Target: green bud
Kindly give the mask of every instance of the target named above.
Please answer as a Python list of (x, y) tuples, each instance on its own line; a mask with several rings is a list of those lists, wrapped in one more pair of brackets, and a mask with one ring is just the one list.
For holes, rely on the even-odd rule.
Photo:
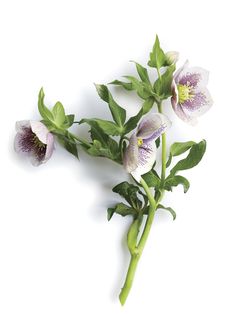
[(166, 60), (166, 64), (169, 66), (177, 62), (179, 58), (179, 53), (175, 51), (170, 51), (165, 54)]

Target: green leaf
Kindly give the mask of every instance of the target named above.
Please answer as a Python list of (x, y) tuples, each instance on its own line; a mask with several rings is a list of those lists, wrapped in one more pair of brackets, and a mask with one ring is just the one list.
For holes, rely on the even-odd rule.
[(160, 204), (159, 203), (158, 208), (163, 209), (169, 212), (170, 212), (173, 217), (173, 220), (177, 219), (176, 218), (176, 212), (170, 207), (166, 207)]
[(175, 70), (175, 64), (169, 66), (165, 72), (161, 77), (161, 80), (159, 77), (154, 84), (154, 89), (161, 99), (166, 99), (172, 95), (172, 88), (173, 74)]
[(38, 109), (40, 114), (44, 120), (48, 121), (53, 122), (53, 115), (51, 111), (45, 106), (44, 101), (44, 97), (45, 95), (42, 87), (39, 92), (38, 99)]
[(137, 71), (141, 80), (146, 83), (150, 85), (151, 83), (149, 78), (147, 69), (138, 63), (136, 62), (134, 62), (136, 66)]
[(66, 115), (65, 118), (64, 125), (63, 123), (63, 128), (67, 129), (68, 128), (72, 126), (74, 122), (75, 116), (74, 114), (69, 114), (71, 115)]
[(121, 127), (122, 126), (124, 125), (126, 118), (126, 113), (125, 109), (121, 107), (116, 103), (108, 89), (105, 85), (101, 85), (97, 84), (95, 85), (98, 93), (101, 99), (108, 103), (112, 116), (117, 125)]
[(129, 91), (135, 90), (135, 89), (132, 84), (133, 83), (124, 82), (119, 80), (115, 80), (109, 83), (110, 84), (120, 86), (121, 86), (125, 89)]
[(94, 118), (92, 119), (83, 119), (79, 122), (80, 124), (85, 123), (90, 124), (88, 125), (93, 126), (95, 122), (102, 130), (103, 130), (105, 134), (115, 136), (123, 134), (124, 130), (123, 127), (116, 126), (118, 125), (114, 123), (115, 122), (100, 119)]
[(169, 167), (171, 163), (172, 159), (173, 156), (177, 156), (184, 153), (185, 152), (191, 148), (196, 143), (192, 141), (187, 141), (189, 142), (177, 142), (172, 144), (170, 148), (170, 152), (168, 160), (166, 164), (166, 167)]
[(154, 169), (153, 169), (147, 173), (143, 175), (142, 176), (142, 177), (145, 181), (149, 187), (154, 187), (159, 188), (161, 183), (161, 179), (160, 178)]
[(155, 142), (156, 146), (156, 148), (159, 148), (160, 144), (160, 137), (158, 137)]
[(142, 117), (144, 115), (150, 111), (154, 103), (154, 99), (152, 98), (148, 98), (144, 103), (142, 107), (138, 113), (138, 114), (130, 118), (126, 123), (124, 127), (124, 134), (126, 134), (135, 129), (138, 123)]
[(111, 219), (114, 213), (118, 214), (124, 217), (128, 215), (133, 215), (133, 216), (137, 214), (136, 210), (129, 206), (123, 203), (119, 203), (115, 205), (115, 207), (107, 209), (107, 216), (108, 222)]
[(157, 35), (156, 34), (156, 39), (151, 53), (150, 54), (150, 58), (148, 62), (148, 64), (150, 67), (154, 67), (159, 69), (165, 64), (166, 60), (165, 54), (164, 53), (160, 46), (160, 43)]
[(153, 93), (151, 85), (147, 83), (139, 81), (138, 79), (132, 76), (124, 76), (125, 78), (131, 82), (133, 87), (137, 92), (137, 93), (142, 99), (146, 99), (153, 95)]
[(89, 147), (82, 145), (81, 145), (88, 154), (94, 156), (101, 157), (105, 157), (115, 161), (119, 163), (121, 163), (121, 158), (120, 151), (118, 143), (109, 136), (98, 126), (97, 122), (92, 120), (89, 121), (90, 127), (91, 125), (90, 133), (92, 141), (93, 141)]
[(167, 178), (165, 181), (164, 185), (164, 189), (168, 191), (172, 191), (172, 187), (175, 187), (179, 185), (182, 185), (184, 189), (184, 193), (186, 193), (188, 190), (190, 186), (190, 184), (188, 180), (185, 177), (177, 175), (176, 176)]
[(78, 151), (76, 142), (74, 138), (66, 131), (64, 133), (59, 131), (54, 131), (56, 132), (52, 132), (57, 136), (59, 142), (66, 150), (77, 158), (78, 158)]
[(136, 186), (125, 181), (115, 186), (112, 190), (113, 192), (117, 193), (121, 196), (130, 204), (132, 208), (139, 210), (142, 208), (142, 202), (138, 197), (138, 193), (141, 194), (141, 192), (138, 186)]
[(193, 141), (188, 141), (186, 142), (177, 142), (171, 145), (170, 150), (171, 155), (173, 156), (177, 156), (181, 154), (182, 154), (188, 150), (195, 144), (197, 144)]
[(137, 243), (137, 240), (140, 228), (142, 221), (142, 216), (135, 219), (134, 220), (131, 225), (128, 232), (127, 237), (127, 243), (129, 250), (131, 253), (131, 254), (135, 252), (136, 247)]
[(178, 171), (183, 170), (189, 169), (195, 167), (201, 160), (206, 150), (206, 142), (207, 141), (203, 140), (202, 141), (198, 143), (193, 145), (190, 150), (188, 156), (184, 159), (180, 160), (172, 169), (170, 172), (170, 176), (168, 177), (173, 177)]
[(63, 105), (59, 102), (57, 102), (52, 109), (53, 116), (54, 120), (54, 123), (59, 127), (63, 125), (66, 119), (65, 112)]

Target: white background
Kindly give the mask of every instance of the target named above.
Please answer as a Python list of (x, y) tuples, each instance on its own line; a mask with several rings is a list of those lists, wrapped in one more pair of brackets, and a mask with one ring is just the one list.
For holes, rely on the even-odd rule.
[[(225, 313), (235, 314), (236, 263), (235, 148), (236, 105), (235, 100), (235, 58), (236, 54), (235, 37), (236, 26), (234, 1), (155, 1), (59, 1), (23, 1), (2, 0), (0, 6), (0, 30), (1, 34), (0, 67), (1, 132), (0, 247), (0, 314), (99, 313), (150, 313), (173, 314)], [(173, 126), (168, 135), (168, 141), (200, 140), (204, 138), (208, 141), (207, 153), (198, 167), (185, 173), (192, 185), (186, 196), (179, 187), (171, 194), (166, 195), (164, 203), (173, 207), (177, 212), (177, 219), (173, 222), (168, 213), (158, 213), (146, 247), (140, 262), (132, 291), (124, 308), (118, 303), (118, 295), (126, 273), (129, 257), (125, 244), (125, 236), (130, 220), (115, 215), (109, 224), (106, 220), (106, 208), (114, 203), (117, 198), (110, 190), (114, 185), (128, 178), (123, 170), (109, 161), (89, 157), (80, 150), (80, 162), (58, 146), (50, 162), (38, 168), (32, 167), (28, 161), (14, 153), (13, 146), (15, 121), (25, 119), (39, 119), (37, 108), (37, 94), (42, 85), (45, 90), (47, 104), (52, 105), (59, 99), (64, 105), (68, 113), (76, 113), (78, 120), (82, 117), (109, 117), (108, 106), (97, 97), (93, 83), (106, 83), (125, 74), (134, 73), (134, 67), (128, 61), (133, 59), (145, 65), (157, 32), (164, 50), (178, 50), (181, 54), (180, 65), (187, 57), (192, 65), (202, 66), (210, 71), (209, 88), (214, 99), (214, 107), (204, 116), (194, 128), (185, 124), (176, 117), (167, 103), (165, 110), (173, 121)], [(129, 115), (138, 111), (141, 102), (133, 95), (113, 89), (116, 99), (127, 108)], [(75, 129), (82, 136), (88, 136), (85, 127)]]

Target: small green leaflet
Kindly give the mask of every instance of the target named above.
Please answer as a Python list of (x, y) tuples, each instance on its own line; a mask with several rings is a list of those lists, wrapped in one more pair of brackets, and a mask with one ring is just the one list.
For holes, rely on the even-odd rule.
[(193, 141), (189, 141), (187, 142), (177, 142), (172, 144), (170, 148), (170, 151), (169, 158), (166, 165), (168, 168), (171, 163), (173, 155), (174, 156), (180, 156), (178, 155), (182, 154), (188, 150), (195, 144), (197, 144)]
[(121, 127), (124, 125), (126, 118), (126, 113), (125, 109), (118, 105), (113, 98), (107, 87), (104, 85), (95, 84), (95, 86), (99, 95), (101, 99), (108, 103), (112, 116), (116, 124), (120, 127)]
[(136, 69), (141, 80), (146, 83), (150, 85), (151, 85), (151, 84), (148, 73), (147, 69), (140, 64), (136, 62), (134, 62), (136, 66)]
[(143, 99), (147, 99), (148, 98), (154, 94), (151, 84), (144, 82), (140, 81), (136, 78), (132, 76), (123, 76), (132, 83), (132, 87), (136, 90), (139, 97)]
[(142, 177), (150, 188), (151, 187), (159, 188), (161, 183), (161, 180), (157, 173), (153, 168), (152, 170), (147, 173), (143, 175), (142, 176)]
[(148, 62), (148, 64), (150, 67), (154, 67), (160, 69), (164, 64), (165, 66), (166, 59), (165, 55), (162, 49), (161, 50), (159, 39), (157, 35), (156, 34), (156, 39), (151, 53), (150, 54), (150, 58)]
[(186, 158), (181, 160), (171, 169), (169, 178), (170, 177), (173, 177), (177, 172), (181, 170), (186, 170), (195, 167), (201, 160), (206, 150), (206, 142), (207, 141), (203, 140), (202, 141), (198, 143), (193, 145), (190, 150), (189, 153)]
[(175, 70), (175, 64), (174, 64), (170, 66), (169, 66), (165, 72), (166, 73), (162, 74), (161, 78), (158, 78), (154, 84), (154, 90), (162, 100), (165, 99), (169, 98), (172, 94), (172, 88), (173, 74)]
[(166, 207), (160, 204), (158, 206), (158, 210), (159, 208), (162, 209), (163, 209), (171, 213), (171, 214), (173, 218), (174, 221), (176, 218), (176, 212), (170, 207)]
[(124, 126), (124, 134), (126, 134), (135, 129), (138, 123), (142, 117), (144, 115), (150, 111), (154, 103), (154, 99), (152, 98), (148, 98), (143, 104), (142, 108), (140, 110), (137, 115), (134, 116), (129, 119)]
[(134, 88), (132, 83), (124, 82), (119, 80), (115, 80), (109, 83), (110, 84), (120, 86), (121, 86), (125, 89), (129, 91), (135, 90), (135, 88)]
[(59, 127), (63, 125), (66, 119), (65, 112), (63, 105), (59, 102), (57, 102), (54, 106), (52, 110), (53, 118), (53, 122)]
[(143, 195), (138, 186), (136, 186), (125, 181), (115, 186), (112, 190), (113, 192), (117, 193), (121, 196), (129, 203), (131, 207), (137, 210), (141, 210), (142, 208), (142, 201), (139, 199), (138, 194)]
[(81, 145), (87, 153), (93, 156), (100, 157), (105, 157), (115, 161), (119, 163), (121, 163), (121, 157), (119, 148), (118, 143), (104, 132), (97, 123), (97, 122), (90, 119), (89, 122), (90, 127), (91, 125), (90, 133), (92, 141), (93, 141), (89, 147), (85, 145), (81, 144)]
[(90, 126), (94, 126), (94, 124), (96, 124), (103, 130), (105, 134), (115, 136), (120, 135), (124, 133), (123, 128), (122, 128), (118, 126), (114, 122), (101, 119), (94, 118), (92, 119), (82, 119), (79, 123), (79, 124), (86, 123), (90, 125)]
[(172, 191), (172, 187), (175, 187), (179, 185), (182, 185), (184, 189), (184, 192), (185, 194), (188, 190), (190, 186), (190, 184), (189, 182), (185, 177), (177, 175), (176, 176), (170, 177), (165, 180), (164, 185), (164, 189), (168, 191)]
[(38, 99), (38, 108), (39, 112), (44, 120), (48, 121), (53, 122), (54, 118), (53, 119), (53, 115), (49, 109), (45, 106), (44, 101), (45, 94), (44, 93), (43, 88), (41, 88), (39, 92)]
[(121, 203), (116, 204), (115, 207), (107, 209), (107, 216), (108, 222), (111, 219), (114, 213), (118, 214), (124, 217), (128, 215), (133, 215), (134, 217), (137, 213), (137, 211), (131, 207), (121, 202)]

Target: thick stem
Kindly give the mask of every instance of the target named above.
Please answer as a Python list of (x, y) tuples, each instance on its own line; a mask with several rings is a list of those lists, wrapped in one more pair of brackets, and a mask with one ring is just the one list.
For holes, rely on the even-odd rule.
[(143, 232), (143, 233), (134, 253), (131, 253), (131, 258), (126, 278), (124, 285), (119, 296), (120, 301), (123, 306), (128, 296), (131, 289), (138, 262), (140, 258), (146, 243), (148, 236), (150, 232), (153, 221), (155, 214), (156, 209), (158, 205), (155, 200), (148, 186), (142, 178), (140, 182), (149, 200), (149, 210), (148, 215), (145, 226)]

